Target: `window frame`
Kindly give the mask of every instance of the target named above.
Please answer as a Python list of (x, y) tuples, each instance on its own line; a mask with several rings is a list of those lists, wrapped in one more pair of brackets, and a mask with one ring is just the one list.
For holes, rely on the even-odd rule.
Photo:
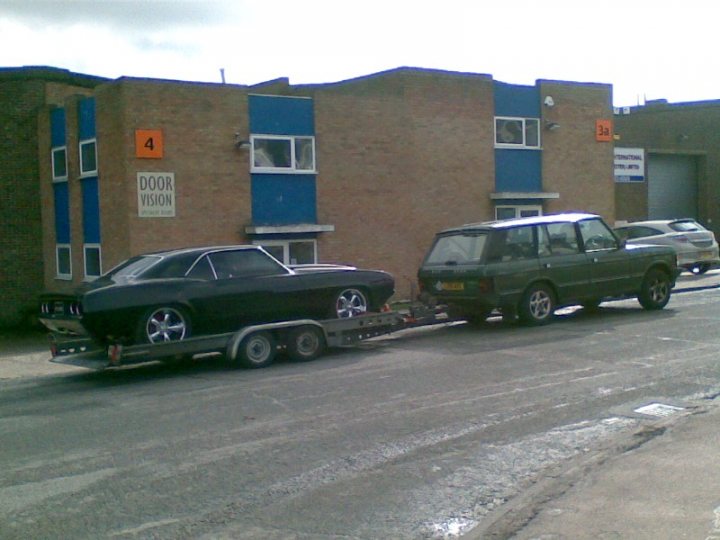
[[(64, 145), (51, 148), (51, 162), (52, 178), (53, 182), (64, 182), (68, 181), (68, 169), (67, 150), (67, 146)], [(65, 174), (60, 176), (56, 175), (56, 153), (62, 151), (64, 155), (63, 154), (64, 168)]]
[[(251, 172), (256, 173), (287, 174), (317, 174), (315, 136), (309, 135), (278, 135), (254, 134), (250, 136), (251, 145), (250, 150), (250, 164)], [(290, 161), (291, 165), (289, 167), (257, 166), (255, 164), (256, 142), (259, 140), (275, 140), (288, 141), (290, 146)], [(298, 161), (296, 153), (296, 144), (298, 140), (310, 140), (312, 151), (312, 163), (310, 168), (298, 168)]]
[[(72, 248), (70, 244), (56, 244), (55, 248), (56, 268), (56, 279), (65, 280), (72, 280)], [(68, 273), (61, 273), (60, 262), (60, 250), (67, 249), (68, 269)]]
[[(90, 177), (97, 176), (98, 171), (97, 138), (92, 138), (83, 140), (78, 143), (80, 178)], [(83, 160), (83, 149), (89, 145), (93, 145), (94, 159), (95, 168), (91, 170), (85, 170)]]
[(501, 218), (504, 219), (514, 219), (524, 217), (535, 217), (533, 216), (525, 216), (519, 215), (524, 211), (535, 211), (539, 212), (535, 216), (543, 216), (543, 210), (542, 205), (514, 205), (510, 204), (504, 205), (495, 205), (495, 219), (498, 220), (502, 219), (498, 217), (498, 209), (514, 209), (515, 213), (514, 217), (510, 218)]
[(317, 240), (313, 238), (296, 238), (294, 239), (252, 240), (252, 244), (262, 247), (268, 246), (271, 247), (283, 247), (283, 258), (279, 261), (286, 266), (291, 266), (294, 264), (290, 260), (290, 243), (312, 243), (313, 247), (313, 263), (296, 263), (299, 264), (318, 264), (317, 249)]
[[(512, 149), (530, 149), (537, 150), (541, 149), (542, 141), (541, 141), (540, 118), (531, 117), (494, 116), (494, 136), (495, 148)], [(521, 144), (516, 143), (502, 142), (498, 142), (498, 121), (520, 121), (522, 124), (522, 135), (523, 139)], [(529, 120), (536, 124), (537, 136), (537, 145), (529, 145), (527, 142), (527, 124)]]
[[(101, 276), (102, 276), (102, 254), (101, 245), (96, 243), (88, 243), (83, 245), (83, 255), (84, 277), (84, 281), (93, 281)], [(98, 254), (98, 262), (99, 272), (97, 275), (88, 273), (88, 258), (87, 254), (89, 249), (96, 249)]]

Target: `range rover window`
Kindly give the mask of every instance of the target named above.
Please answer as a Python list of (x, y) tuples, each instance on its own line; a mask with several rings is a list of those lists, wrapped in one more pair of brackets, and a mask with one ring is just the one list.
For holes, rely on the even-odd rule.
[(617, 240), (609, 228), (601, 221), (596, 218), (591, 220), (584, 220), (579, 222), (579, 226), (585, 251), (593, 251), (614, 249), (618, 248)]
[(566, 255), (575, 254), (580, 252), (576, 231), (573, 223), (568, 222), (564, 223), (551, 223), (547, 225), (547, 231), (550, 241), (550, 247), (552, 255)]
[(487, 258), (488, 262), (502, 262), (532, 259), (537, 257), (537, 248), (536, 250), (533, 230), (534, 226), (525, 226), (506, 229), (500, 229), (495, 232), (491, 247)]
[(440, 236), (434, 245), (426, 260), (426, 264), (447, 265), (477, 264), (480, 260), (488, 238), (487, 233), (482, 232), (480, 233), (462, 233)]

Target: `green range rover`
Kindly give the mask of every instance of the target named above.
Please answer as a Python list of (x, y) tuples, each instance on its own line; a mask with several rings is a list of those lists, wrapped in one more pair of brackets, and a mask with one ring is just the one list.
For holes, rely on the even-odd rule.
[(667, 246), (625, 245), (599, 216), (585, 213), (567, 213), (466, 225), (439, 232), (418, 273), (421, 295), (425, 301), (447, 305), (452, 316), (473, 321), (485, 320), (492, 310), (499, 309), (505, 318), (513, 319), (517, 317), (526, 324), (542, 324), (550, 321), (557, 307), (578, 304), (593, 310), (606, 298), (637, 297), (643, 308), (650, 310), (662, 309), (668, 302), (679, 271), (674, 250)]

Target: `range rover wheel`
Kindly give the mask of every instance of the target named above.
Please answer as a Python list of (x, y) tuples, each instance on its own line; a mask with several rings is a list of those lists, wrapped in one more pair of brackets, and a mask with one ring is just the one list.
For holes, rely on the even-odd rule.
[(242, 366), (253, 369), (266, 367), (272, 363), (276, 355), (277, 347), (275, 339), (271, 333), (262, 331), (258, 331), (250, 334), (242, 340), (237, 351), (237, 359)]
[(647, 310), (656, 310), (664, 308), (669, 301), (671, 293), (671, 284), (669, 276), (663, 271), (658, 269), (650, 269), (646, 274), (643, 280), (638, 296), (638, 300), (642, 307)]
[(322, 329), (314, 325), (305, 325), (293, 329), (288, 333), (287, 342), (287, 353), (291, 360), (296, 361), (308, 361), (313, 360), (322, 354), (325, 347), (325, 337)]
[(349, 318), (364, 314), (368, 311), (368, 302), (364, 293), (358, 289), (353, 288), (349, 288), (341, 291), (336, 295), (332, 310), (331, 316), (335, 318)]
[(175, 341), (179, 341), (190, 337), (191, 329), (190, 319), (183, 309), (176, 307), (163, 306), (151, 309), (143, 316), (139, 322), (135, 340), (139, 343), (150, 343), (154, 344)]
[(555, 306), (554, 294), (548, 286), (542, 284), (538, 284), (532, 286), (527, 290), (520, 303), (518, 310), (518, 314), (522, 323), (530, 325), (538, 325), (545, 324), (551, 321), (553, 317)]

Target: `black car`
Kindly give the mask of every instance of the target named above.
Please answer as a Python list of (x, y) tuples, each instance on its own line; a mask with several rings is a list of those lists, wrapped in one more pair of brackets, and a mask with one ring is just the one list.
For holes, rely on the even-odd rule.
[(51, 331), (77, 335), (88, 334), (98, 343), (153, 343), (181, 340), (190, 336), (216, 334), (235, 331), (246, 325), (307, 318), (318, 319), (354, 317), (368, 311), (379, 311), (394, 292), (394, 278), (386, 272), (334, 265), (311, 265), (287, 267), (258, 246), (227, 246), (181, 249), (132, 257), (80, 290), (76, 295), (46, 294), (41, 298), (41, 322)]
[(593, 310), (606, 298), (635, 296), (645, 309), (661, 309), (668, 303), (679, 270), (675, 251), (668, 246), (628, 245), (620, 241), (600, 217), (592, 214), (574, 213), (515, 219), (467, 225), (439, 232), (418, 273), (420, 287), (427, 301), (447, 304), (452, 313), (470, 320), (483, 320), (495, 309), (501, 310), (504, 317), (520, 319), (528, 324), (540, 324), (550, 321), (556, 306), (579, 304)]

